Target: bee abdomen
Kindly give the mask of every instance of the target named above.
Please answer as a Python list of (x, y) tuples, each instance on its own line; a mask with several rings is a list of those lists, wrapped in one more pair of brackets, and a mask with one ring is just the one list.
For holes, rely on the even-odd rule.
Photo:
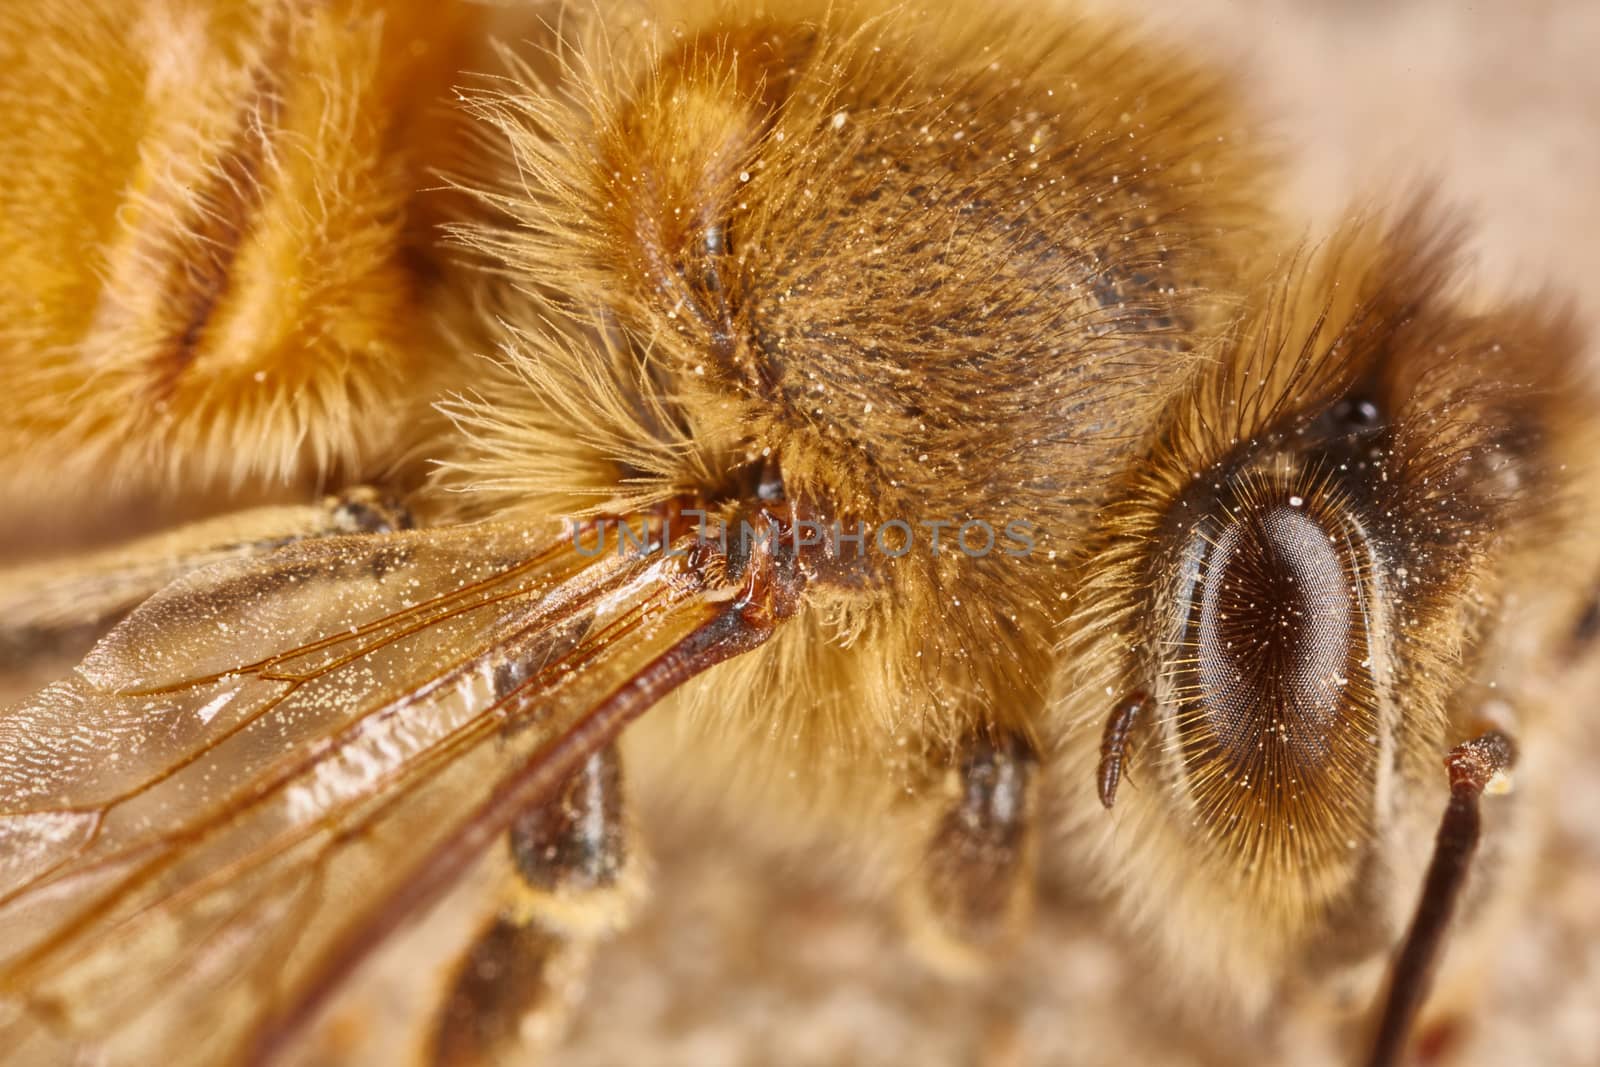
[(297, 478), (360, 469), (387, 455), (404, 429), (406, 403), (433, 352), (408, 221), (434, 151), (413, 115), (416, 102), (445, 93), (454, 77), (455, 25), (466, 17), (441, 13), (423, 41), (417, 6), (346, 0), (335, 4), (75, 5), (64, 19), (41, 12), (21, 27), (30, 60), (102, 71), (104, 94), (120, 121), (80, 144), (52, 99), (34, 100), (0, 120), (0, 145), (29, 135), (11, 125), (53, 124), (61, 144), (0, 176), (0, 251), (22, 268), (16, 293), (0, 300), (0, 356), (17, 413), (14, 445), (64, 452), (87, 472), (131, 490)]

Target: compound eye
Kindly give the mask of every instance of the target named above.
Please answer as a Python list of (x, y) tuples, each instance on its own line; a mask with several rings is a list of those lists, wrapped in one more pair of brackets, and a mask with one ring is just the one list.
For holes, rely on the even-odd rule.
[(1301, 507), (1283, 504), (1230, 521), (1219, 533), (1205, 563), (1194, 636), (1201, 709), (1215, 742), (1230, 761), (1243, 762), (1264, 743), (1284, 746), (1295, 764), (1308, 768), (1322, 765), (1329, 757), (1329, 738), (1337, 722), (1351, 668), (1354, 575), (1336, 540)]
[(1371, 550), (1359, 524), (1335, 493), (1302, 492), (1246, 479), (1188, 535), (1186, 575), (1177, 603), (1183, 636), (1166, 669), (1177, 708), (1176, 729), (1189, 795), (1208, 838), (1238, 846), (1247, 869), (1265, 875), (1274, 867), (1303, 877), (1309, 868), (1338, 864), (1353, 840), (1365, 840), (1377, 779), (1377, 709), (1371, 652), (1378, 609)]

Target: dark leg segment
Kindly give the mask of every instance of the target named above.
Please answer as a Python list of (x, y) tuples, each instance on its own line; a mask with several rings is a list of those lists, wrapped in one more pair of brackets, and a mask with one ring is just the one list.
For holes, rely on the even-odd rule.
[(926, 847), (919, 888), (923, 911), (937, 929), (931, 931), (952, 957), (983, 958), (1006, 946), (1031, 908), (1033, 888), (1035, 758), (1022, 740), (1009, 734), (992, 741), (986, 738), (973, 741), (956, 767), (957, 790), (954, 804), (941, 816)]
[(430, 1062), (436, 1067), (472, 1067), (531, 1062), (560, 1038), (570, 1007), (580, 997), (588, 963), (589, 949), (538, 927), (498, 916), (483, 929), (462, 960), (440, 1013), (433, 1039)]
[(527, 1062), (559, 1041), (572, 1006), (579, 999), (596, 939), (624, 922), (640, 881), (633, 865), (619, 754), (614, 744), (603, 747), (588, 758), (547, 803), (519, 814), (508, 830), (509, 853), (515, 884), (510, 901), (481, 931), (463, 959), (437, 1022), (432, 1050), (434, 1067), (480, 1067)]
[[(628, 879), (631, 853), (619, 754), (612, 744), (592, 754), (550, 803), (521, 814), (509, 829), (509, 841), (514, 868), (530, 894), (530, 906), (545, 923), (566, 928), (568, 914), (606, 906)], [(588, 927), (592, 924), (580, 920), (579, 926)]]
[(1428, 991), (1449, 924), (1462, 891), (1481, 832), (1480, 797), (1493, 778), (1509, 769), (1515, 761), (1515, 746), (1504, 733), (1492, 731), (1452, 749), (1446, 760), (1451, 790), (1450, 801), (1443, 816), (1416, 912), (1395, 961), (1367, 1067), (1393, 1067), (1398, 1063), (1407, 1038)]

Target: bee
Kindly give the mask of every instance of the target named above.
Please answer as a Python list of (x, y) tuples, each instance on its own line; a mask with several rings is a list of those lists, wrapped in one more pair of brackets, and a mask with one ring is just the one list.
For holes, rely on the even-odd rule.
[(1208, 1019), (1221, 1057), (1273, 1063), (1302, 1053), (1280, 1014), (1322, 1018), (1326, 1047), (1385, 1066), (1469, 1010), (1542, 841), (1573, 695), (1594, 684), (1600, 477), (1582, 333), (1551, 299), (1481, 300), (1463, 286), (1459, 239), (1434, 210), (1400, 205), (1311, 238), (1270, 208), (1277, 166), (1227, 82), (1100, 15), (879, 2), (474, 5), (404, 0), (83, 0), (31, 9), (0, 31), (14, 75), (0, 99), (0, 254), (15, 282), (0, 298), (0, 357), (12, 392), (3, 493), (43, 529), (96, 507), (129, 535), (0, 574), (4, 643), (21, 660), (79, 662), (0, 715), (0, 1043), (13, 1063), (513, 1062), (555, 1048), (597, 943), (639, 910), (649, 867), (629, 796), (722, 813), (729, 844), (848, 867), (865, 896), (893, 902), (920, 957), (952, 977), (992, 971), (1073, 888), (1093, 920), (1164, 977), (1151, 1008)]

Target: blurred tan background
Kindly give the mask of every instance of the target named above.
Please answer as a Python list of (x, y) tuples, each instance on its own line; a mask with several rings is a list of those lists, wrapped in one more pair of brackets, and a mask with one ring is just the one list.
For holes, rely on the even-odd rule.
[[(1161, 974), (1142, 973), (1065, 901), (1047, 910), (1023, 954), (989, 984), (953, 986), (927, 976), (904, 950), (888, 917), (870, 903), (849, 899), (824, 871), (741, 866), (721, 828), (677, 824), (657, 813), (645, 826), (658, 860), (655, 896), (639, 926), (601, 951), (586, 1005), (567, 1046), (552, 1059), (563, 1067), (699, 1067), (885, 1065), (1016, 1067), (1047, 1064), (1336, 1063), (1336, 1054), (1319, 1043), (1316, 1019), (1296, 1021), (1304, 1040), (1267, 1054), (1247, 1036), (1181, 1029), (1154, 1007), (1165, 995)], [(1470, 222), (1479, 285), (1518, 292), (1551, 283), (1573, 295), (1588, 323), (1600, 328), (1600, 7), (1594, 0), (1354, 0), (1107, 0), (1100, 6), (1135, 15), (1148, 30), (1232, 68), (1290, 164), (1284, 209), (1304, 216), (1312, 234), (1362, 205), (1383, 204), (1429, 180)], [(1600, 777), (1599, 773), (1568, 783), (1569, 810), (1540, 877), (1542, 889), (1484, 992), (1485, 1016), (1442, 1051), (1437, 1064), (1600, 1064)], [(1588, 766), (1600, 770), (1595, 694), (1577, 693)]]

